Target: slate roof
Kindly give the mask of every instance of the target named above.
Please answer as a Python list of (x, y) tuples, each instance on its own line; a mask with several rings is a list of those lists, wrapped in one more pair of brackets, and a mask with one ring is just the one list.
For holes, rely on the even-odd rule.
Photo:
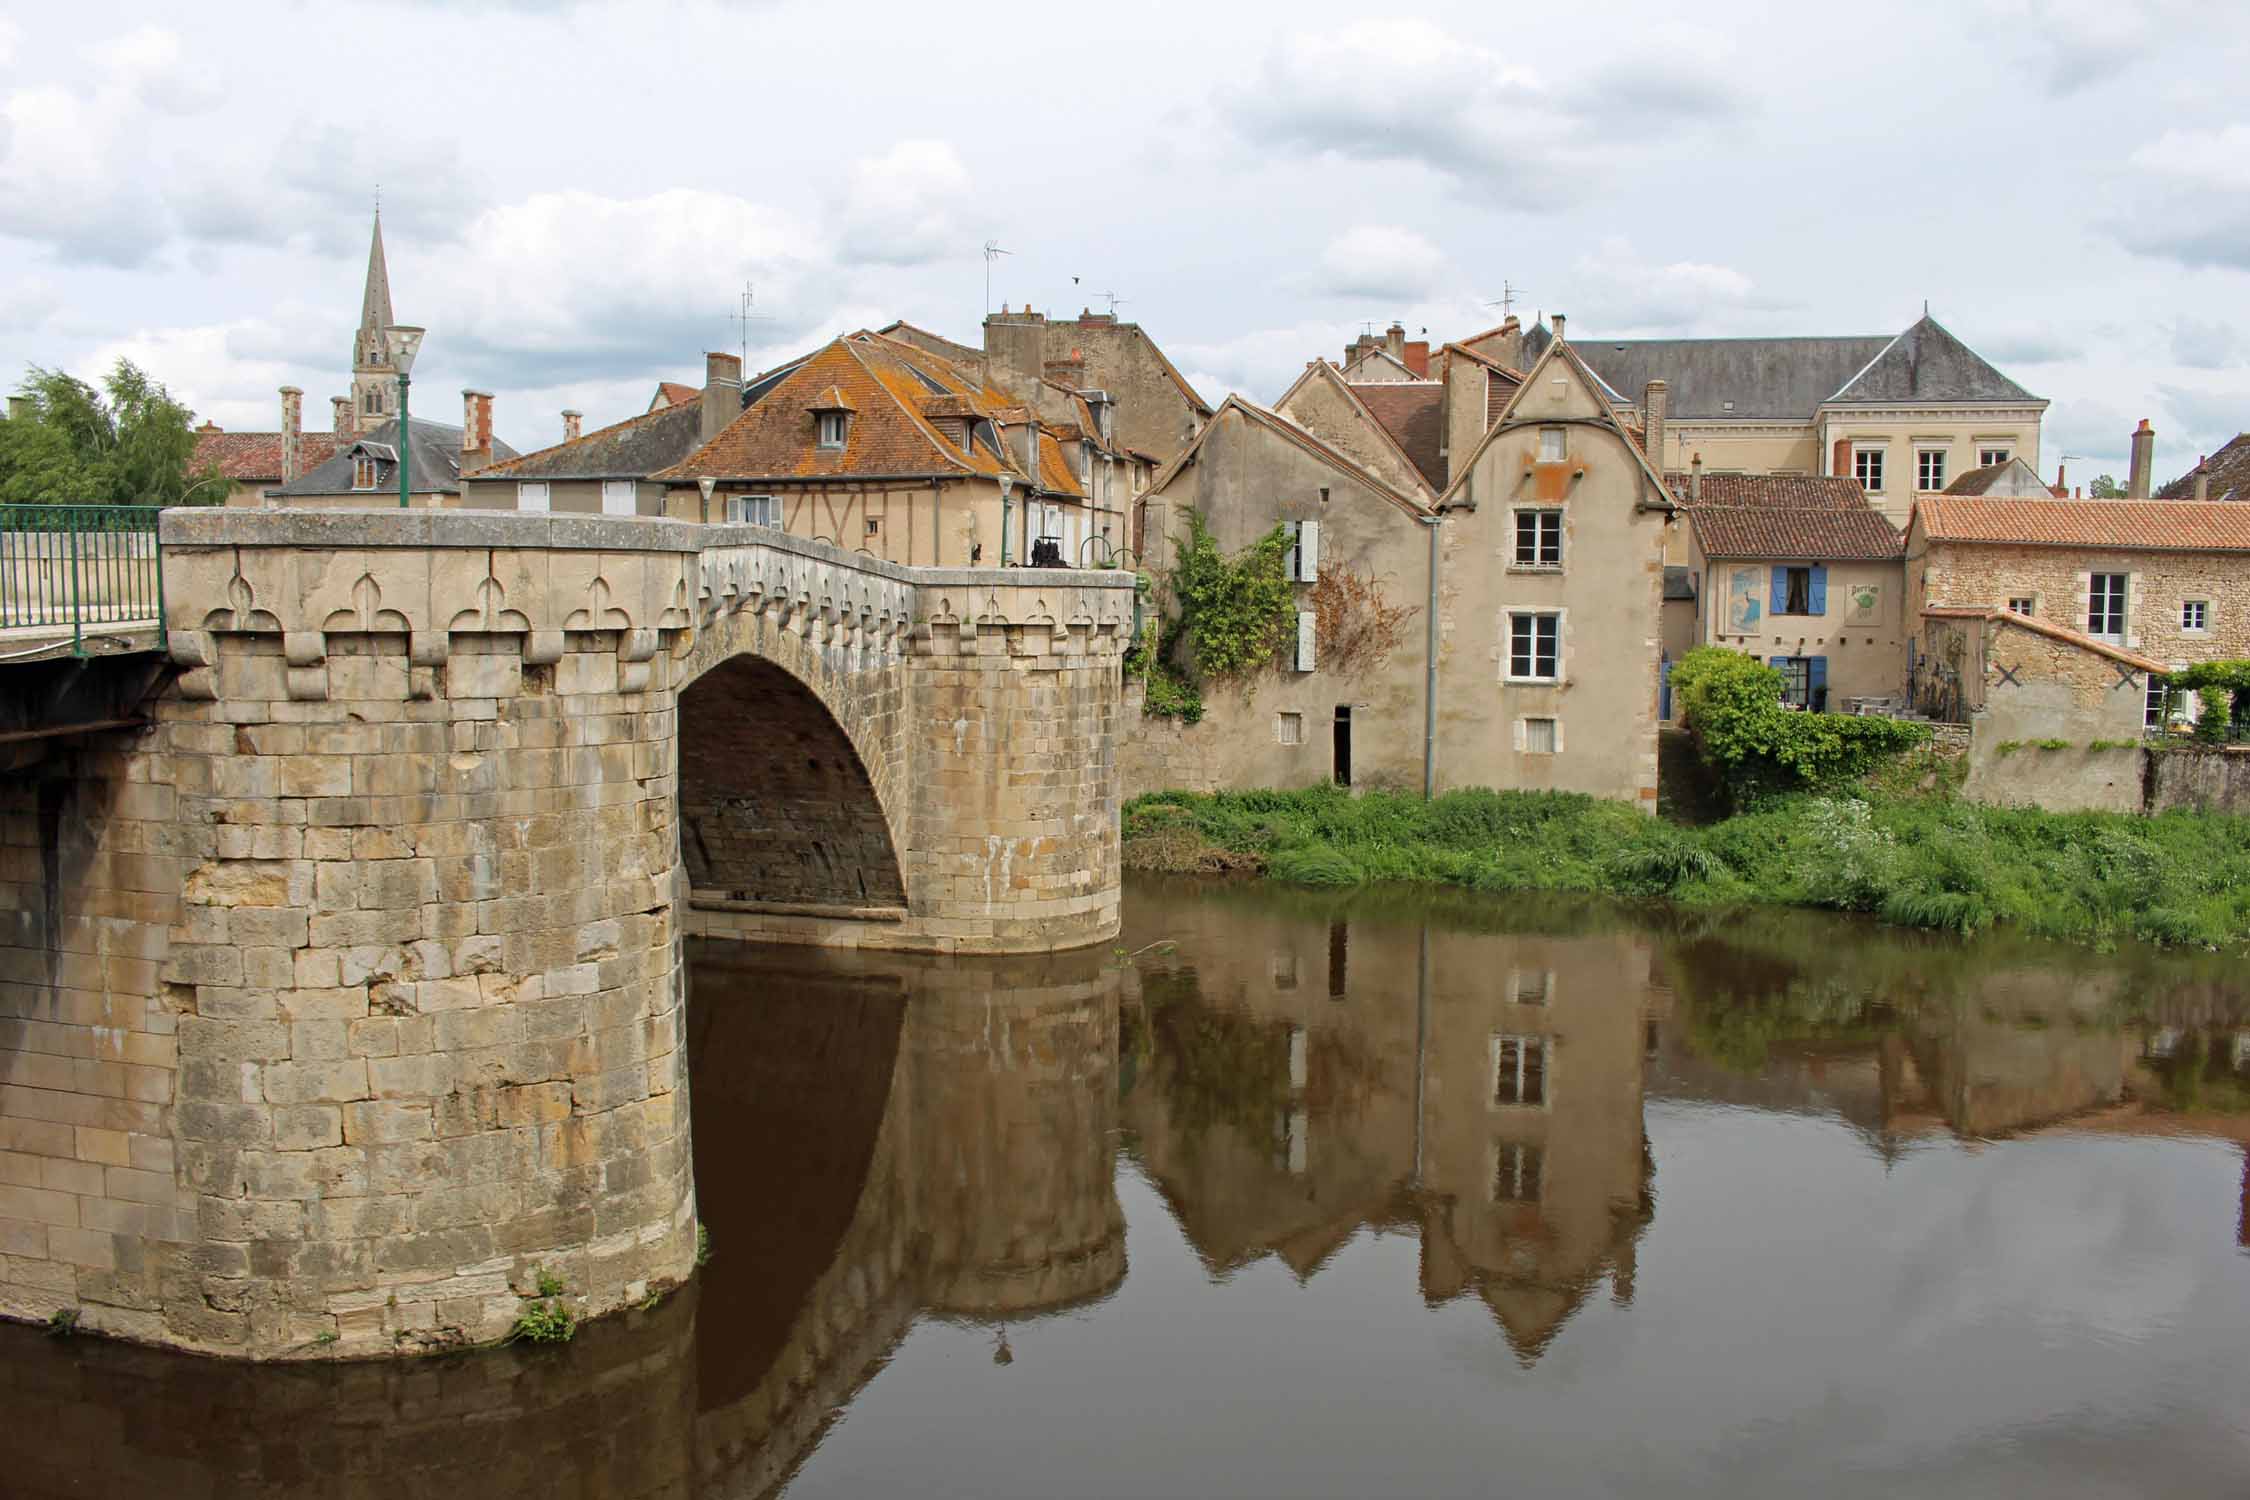
[[(278, 432), (235, 432), (198, 430), (194, 461), (197, 468), (215, 461), (221, 474), (234, 482), (279, 484), (282, 476), (282, 434)], [(300, 434), (300, 472), (326, 461), (336, 451), (337, 439), (334, 433), (306, 432)]]
[[(395, 459), (399, 422), (394, 418), (345, 440), (332, 456), (291, 483), (274, 488), (269, 492), (285, 499), (294, 497), (364, 495), (372, 492), (354, 488), (352, 452), (363, 445), (387, 461)], [(412, 419), (409, 436), (410, 492), (418, 494), (459, 492), (460, 426)], [(493, 448), (496, 461), (517, 458), (516, 450), (496, 439)], [(393, 471), (380, 486), (381, 493), (396, 493), (397, 478)]]
[[(1683, 420), (1809, 420), (1822, 405), (1989, 402), (2044, 404), (2003, 375), (1927, 315), (1897, 336), (1573, 340), (1573, 347), (1614, 391), (1636, 400), (1651, 379), (1667, 381), (1669, 418)], [(1543, 325), (1525, 336), (1527, 351)]]
[(2216, 501), (2009, 499), (1940, 496), (1918, 499), (1915, 512), (1929, 541), (2071, 547), (2123, 550), (2250, 552), (2250, 506)]
[(700, 444), (700, 400), (672, 404), (540, 450), (472, 472), (474, 477), (550, 480), (643, 478), (682, 459)]
[(1445, 487), (1445, 462), (1440, 452), (1444, 439), (1444, 386), (1433, 381), (1354, 383), (1349, 388), (1387, 432), (1434, 491)]
[[(1866, 495), (1857, 480), (1848, 476), (1706, 473), (1702, 479), (1700, 504), (1734, 507), (1769, 507), (1850, 511), (1869, 511)], [(1666, 482), (1676, 498), (1685, 503), (1689, 500), (1691, 476), (1687, 471), (1666, 471)]]
[(2160, 662), (2112, 643), (2100, 640), (2050, 620), (1992, 606), (1959, 606), (1927, 605), (1922, 612), (1925, 618), (1984, 620), (2042, 635), (2138, 668), (2143, 671), (2161, 676), (2169, 670)]
[(1717, 506), (1707, 501), (1686, 510), (1698, 544), (1708, 558), (1734, 560), (1893, 561), (1903, 556), (1904, 536), (1887, 518), (1863, 505), (1857, 510), (1784, 508), (1771, 506)]
[(2195, 493), (2195, 482), (2198, 472), (2209, 471), (2208, 500), (2213, 501), (2250, 502), (2250, 433), (2238, 435), (2186, 474), (2155, 491), (2157, 498), (2168, 500), (2193, 500)]

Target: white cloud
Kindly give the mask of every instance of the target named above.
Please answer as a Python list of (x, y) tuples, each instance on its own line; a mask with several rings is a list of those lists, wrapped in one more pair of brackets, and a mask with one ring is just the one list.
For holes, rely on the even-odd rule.
[(2207, 20), (2183, 0), (2137, 0), (2132, 4), (2118, 4), (2113, 0), (1986, 0), (1980, 37), (2005, 39), (2002, 43), (2031, 62), (2051, 92), (2066, 95), (2101, 83), (2118, 88), (2121, 75), (2154, 50), (2182, 22), (2194, 25)]
[(1356, 225), (1331, 240), (1321, 255), (1318, 289), (1334, 296), (1386, 299), (1404, 301), (1429, 296), (1436, 288), (1448, 266), (1444, 252), (1418, 231), (1395, 225)]
[(859, 159), (852, 167), (849, 188), (841, 209), (840, 249), (851, 261), (907, 267), (945, 258), (966, 258), (972, 249), (958, 219), (958, 207), (970, 198), (971, 174), (950, 143), (939, 140), (902, 140), (881, 156)]
[(2250, 268), (2250, 125), (2234, 123), (2214, 128), (2173, 128), (2133, 151), (2127, 162), (2132, 171), (2122, 213), (2116, 217), (2117, 238), (2129, 249), (2194, 267)]
[(2201, 189), (2238, 192), (2250, 190), (2250, 124), (2234, 123), (2215, 129), (2168, 129), (2154, 141), (2137, 148), (2128, 159), (2131, 166)]
[(1758, 297), (1750, 276), (1725, 265), (1685, 260), (1660, 263), (1643, 259), (1625, 237), (1612, 235), (1601, 240), (1595, 249), (1578, 257), (1573, 266), (1570, 289), (1577, 306), (1561, 309), (1574, 315), (1583, 327), (1616, 337), (1634, 333), (1709, 332), (1722, 331), (1746, 311), (1761, 310), (1772, 305)]
[(2245, 343), (2240, 333), (2230, 325), (2213, 321), (2185, 320), (2174, 326), (2171, 341), (2171, 352), (2174, 363), (2193, 369), (2214, 370), (2245, 363)]
[(154, 112), (177, 115), (201, 113), (215, 106), (223, 95), (214, 80), (189, 63), (178, 35), (161, 27), (144, 26), (95, 48), (92, 56), (117, 85)]

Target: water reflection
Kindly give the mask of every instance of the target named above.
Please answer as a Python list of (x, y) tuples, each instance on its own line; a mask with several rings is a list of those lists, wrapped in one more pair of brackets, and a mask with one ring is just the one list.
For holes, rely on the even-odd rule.
[(0, 1489), (11, 1495), (667, 1496), (880, 1493), (1487, 1493), (1501, 1477), (1536, 1493), (2218, 1493), (2250, 1468), (2238, 1391), (2250, 1332), (2250, 1006), (2238, 960), (1946, 942), (1787, 914), (1664, 919), (1571, 902), (1157, 883), (1135, 886), (1121, 950), (996, 963), (888, 960), (716, 946), (696, 953), (690, 1037), (698, 1192), (718, 1255), (696, 1284), (657, 1308), (591, 1326), (570, 1346), (377, 1366), (254, 1369), (0, 1327)]

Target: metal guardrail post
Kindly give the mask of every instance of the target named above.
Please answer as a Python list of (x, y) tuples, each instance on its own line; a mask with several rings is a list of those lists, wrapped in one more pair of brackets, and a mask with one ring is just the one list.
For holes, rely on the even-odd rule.
[(71, 594), (70, 598), (73, 638), (73, 655), (84, 657), (82, 605), (79, 558), (78, 531), (75, 526), (69, 529), (71, 572)]

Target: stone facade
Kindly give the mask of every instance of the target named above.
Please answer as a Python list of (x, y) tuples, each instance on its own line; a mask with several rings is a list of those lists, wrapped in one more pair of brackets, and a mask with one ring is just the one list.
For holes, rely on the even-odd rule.
[[(1917, 524), (1909, 530), (1906, 578), (1910, 611), (1929, 604), (2006, 606), (2012, 598), (2032, 598), (2035, 616), (2081, 632), (2087, 628), (2090, 572), (2127, 573), (2125, 646), (2174, 667), (2202, 661), (2250, 657), (2250, 567), (2240, 553), (2078, 548), (1932, 541)], [(2198, 633), (2182, 628), (2182, 608), (2187, 600), (2206, 601), (2206, 628)]]
[[(1117, 926), (1116, 653), (1132, 585), (1114, 575), (910, 572), (755, 529), (616, 519), (387, 511), (341, 514), (209, 510), (164, 516), (173, 682), (153, 704), (153, 727), (55, 754), (6, 788), (7, 943), (1, 949), (0, 1312), (31, 1318), (80, 1307), (87, 1327), (214, 1352), (365, 1354), (500, 1335), (540, 1268), (561, 1275), (583, 1311), (606, 1311), (687, 1273), (696, 1226), (682, 1091), (680, 941), (687, 928), (777, 940), (945, 949), (1050, 949), (1106, 939)], [(678, 814), (684, 781), (692, 819), (730, 800), (783, 884), (688, 907)], [(834, 881), (881, 836), (898, 852), (883, 921), (836, 909)], [(774, 779), (809, 746), (830, 794), (822, 818), (777, 823)], [(776, 713), (745, 741), (737, 693), (765, 693)], [(682, 746), (690, 734), (731, 739), (732, 756)]]
[(1080, 390), (1105, 390), (1117, 403), (1117, 437), (1122, 444), (1167, 463), (1185, 448), (1213, 411), (1139, 325), (1086, 311), (1078, 319), (1056, 319), (1028, 310), (987, 315), (984, 325), (986, 368), (990, 379), (1024, 399), (1033, 399), (1036, 382), (1047, 378)]

